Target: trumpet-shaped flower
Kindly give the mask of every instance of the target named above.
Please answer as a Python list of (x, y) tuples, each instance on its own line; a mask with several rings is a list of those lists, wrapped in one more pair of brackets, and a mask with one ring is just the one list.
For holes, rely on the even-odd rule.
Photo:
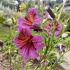
[[(61, 35), (60, 34), (61, 29), (62, 25), (63, 24), (58, 24), (57, 22), (54, 35), (57, 36)], [(53, 22), (55, 21), (51, 20), (49, 24), (50, 25), (48, 25), (45, 27), (47, 31), (49, 34), (50, 35), (52, 35), (51, 29), (53, 26)]]
[(39, 35), (36, 35), (32, 36), (31, 34), (31, 30), (29, 28), (25, 27), (24, 26), (21, 30), (20, 28), (19, 36), (14, 38), (13, 41), (14, 41), (16, 45), (19, 49), (23, 58), (25, 59), (23, 60), (27, 60), (28, 56), (33, 59), (36, 59), (39, 55), (37, 52), (37, 50), (39, 50), (43, 48), (45, 44), (43, 42), (42, 44), (43, 37)]
[(24, 19), (24, 17), (21, 17), (18, 21), (19, 24), (16, 25), (20, 27), (19, 28), (26, 26), (31, 27), (32, 27), (36, 24), (38, 24), (42, 22), (42, 19), (39, 17), (42, 15), (38, 14), (37, 13), (37, 8), (29, 8), (28, 11), (27, 15)]

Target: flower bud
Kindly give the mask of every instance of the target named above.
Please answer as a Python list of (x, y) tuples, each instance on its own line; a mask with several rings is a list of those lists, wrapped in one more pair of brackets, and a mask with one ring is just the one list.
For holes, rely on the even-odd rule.
[(55, 16), (51, 8), (48, 6), (46, 10), (52, 18), (55, 18)]
[(3, 46), (4, 44), (0, 39), (0, 46)]

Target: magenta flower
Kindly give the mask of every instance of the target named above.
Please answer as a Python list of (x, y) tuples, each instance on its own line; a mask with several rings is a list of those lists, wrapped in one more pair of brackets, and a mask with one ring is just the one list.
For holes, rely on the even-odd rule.
[[(57, 22), (54, 35), (57, 36), (61, 35), (60, 34), (61, 29), (62, 25), (63, 24), (58, 24)], [(49, 35), (53, 35), (52, 34), (51, 30), (53, 26), (53, 22), (55, 21), (51, 20), (50, 21), (49, 25), (48, 25), (45, 27), (47, 31), (49, 34)]]
[(13, 41), (14, 41), (16, 45), (19, 49), (23, 58), (25, 59), (23, 60), (27, 60), (28, 56), (33, 59), (35, 59), (40, 55), (37, 53), (37, 49), (38, 50), (42, 49), (45, 45), (45, 43), (42, 43), (43, 37), (39, 35), (35, 35), (33, 37), (31, 34), (31, 30), (29, 28), (25, 27), (24, 26), (21, 30), (20, 28), (19, 36), (14, 38)]
[(24, 17), (21, 17), (18, 21), (19, 24), (16, 25), (20, 27), (19, 28), (23, 27), (24, 26), (32, 27), (36, 24), (38, 24), (42, 22), (42, 19), (39, 17), (42, 15), (38, 14), (37, 13), (37, 8), (29, 8), (28, 11), (27, 15), (24, 19)]
[(48, 18), (49, 13), (46, 11), (44, 13), (44, 19)]

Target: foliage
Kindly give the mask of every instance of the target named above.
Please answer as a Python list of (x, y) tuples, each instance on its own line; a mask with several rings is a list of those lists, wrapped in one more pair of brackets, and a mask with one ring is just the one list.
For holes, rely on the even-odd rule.
[(68, 24), (66, 28), (66, 31), (70, 32), (70, 17), (67, 21), (67, 25)]
[(34, 1), (30, 0), (27, 2), (26, 0), (26, 13), (28, 9), (29, 8), (34, 7)]
[(4, 17), (0, 16), (0, 23), (4, 23), (6, 20)]
[(10, 2), (4, 1), (2, 1), (2, 5), (5, 7), (8, 7), (9, 6), (12, 10), (15, 6), (14, 5), (9, 3)]
[[(42, 27), (43, 32), (38, 31), (38, 32), (33, 30), (32, 28), (32, 33), (33, 37), (35, 35), (40, 35), (44, 38), (43, 42), (45, 43), (45, 47), (42, 49), (37, 51), (39, 55), (39, 57), (40, 59), (36, 61), (39, 63), (37, 67), (36, 66), (36, 70), (38, 70), (38, 68), (41, 69), (47, 70), (51, 70), (57, 66), (61, 63), (63, 62), (63, 55), (70, 50), (70, 45), (69, 41), (70, 43), (70, 39), (69, 34), (67, 37), (63, 38), (62, 39), (62, 34), (66, 32), (70, 31), (70, 23), (69, 25), (70, 21), (70, 17), (69, 19), (70, 16), (64, 12), (62, 13), (61, 20), (58, 22), (61, 24), (63, 24), (62, 30), (60, 31), (60, 35), (58, 36), (54, 36), (55, 26), (56, 28), (56, 22), (58, 21), (56, 21), (60, 12), (62, 6), (56, 9), (56, 7), (53, 11), (55, 15), (55, 18), (54, 19), (52, 18), (54, 21), (53, 28), (51, 30), (52, 34), (51, 36), (49, 35), (47, 29), (46, 31), (45, 26), (49, 24), (51, 22), (48, 20), (43, 18), (44, 14), (43, 16), (43, 11), (45, 12), (42, 6), (41, 8), (39, 3), (38, 5), (38, 13), (42, 14), (41, 15), (41, 17), (43, 20), (40, 24), (41, 29)], [(6, 18), (0, 17), (0, 33), (1, 31), (0, 37), (0, 41), (1, 39), (4, 43), (4, 48), (1, 50), (4, 50), (4, 54), (2, 55), (6, 55), (8, 52), (9, 56), (10, 64), (10, 67), (12, 63), (13, 64), (15, 69), (16, 70), (20, 70), (19, 66), (18, 68), (19, 60), (20, 62), (22, 57), (20, 55), (19, 50), (16, 46), (13, 41), (12, 41), (14, 37), (18, 37), (17, 27), (16, 28), (17, 20), (17, 19), (14, 20), (14, 18), (17, 18), (19, 19), (18, 14), (16, 13), (13, 14), (12, 12), (13, 15), (11, 15), (15, 17), (13, 18), (14, 17)], [(63, 44), (64, 45), (66, 50), (65, 51), (63, 54), (61, 51), (62, 50), (57, 50), (56, 47), (57, 46), (60, 44)], [(33, 3), (31, 0), (27, 3), (25, 13), (27, 12), (28, 8), (34, 7)], [(4, 21), (7, 25), (8, 23), (11, 24), (11, 23), (13, 24), (9, 26), (11, 27), (5, 26), (3, 25), (6, 25), (1, 23), (4, 23)], [(49, 63), (44, 66), (43, 63), (45, 62)], [(29, 63), (27, 64), (28, 70), (29, 70), (30, 66), (29, 67)], [(65, 29), (64, 25), (68, 25), (67, 26)], [(42, 59), (43, 61), (41, 64)], [(5, 4), (6, 6), (8, 5), (6, 4)], [(23, 16), (26, 17), (26, 15)], [(7, 20), (11, 19), (10, 20), (10, 21)], [(42, 54), (43, 56), (43, 57), (41, 56)], [(59, 55), (59, 57), (56, 56)], [(57, 4), (56, 6), (58, 6)], [(15, 55), (12, 55), (13, 54)]]

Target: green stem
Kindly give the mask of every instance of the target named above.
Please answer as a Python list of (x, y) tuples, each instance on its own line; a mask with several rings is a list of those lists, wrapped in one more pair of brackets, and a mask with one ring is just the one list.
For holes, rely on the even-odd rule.
[(10, 68), (11, 66), (11, 51), (9, 52), (10, 62)]

